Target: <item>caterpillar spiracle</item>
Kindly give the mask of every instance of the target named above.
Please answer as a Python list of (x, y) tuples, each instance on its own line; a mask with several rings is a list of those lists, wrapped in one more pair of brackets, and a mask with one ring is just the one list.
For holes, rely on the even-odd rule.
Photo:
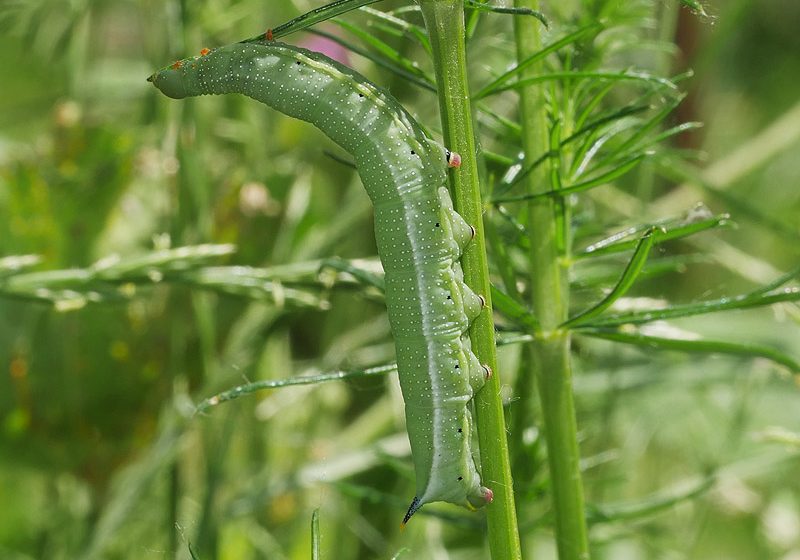
[(482, 485), (471, 451), (471, 418), (469, 402), (488, 374), (471, 350), (467, 330), (485, 302), (464, 284), (459, 258), (475, 232), (454, 209), (446, 187), (447, 167), (459, 165), (460, 158), (426, 136), (419, 124), (390, 95), (353, 70), (322, 55), (278, 42), (232, 44), (208, 51), (159, 70), (148, 79), (164, 94), (175, 99), (210, 94), (242, 93), (289, 116), (310, 122), (353, 156), (361, 179), (374, 206), (377, 247), (385, 272), (385, 298), (396, 349), (400, 383), (405, 403), (406, 420), (416, 477), (416, 494), (403, 520), (404, 525), (423, 504), (443, 500), (473, 509), (492, 501), (492, 491)]

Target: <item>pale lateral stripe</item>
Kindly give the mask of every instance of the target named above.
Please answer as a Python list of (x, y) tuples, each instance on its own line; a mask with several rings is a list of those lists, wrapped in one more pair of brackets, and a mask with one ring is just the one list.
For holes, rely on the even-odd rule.
[[(438, 453), (441, 441), (441, 410), (432, 406), (433, 416), (432, 461), (424, 496), (418, 497), (423, 504), (429, 501), (429, 497), (435, 476), (438, 472), (440, 463)], [(436, 343), (426, 341), (427, 360), (428, 364), (427, 370), (431, 384), (431, 395), (438, 394), (440, 386), (438, 380), (435, 354), (432, 350), (431, 345)], [(412, 229), (418, 225), (413, 221), (405, 220), (407, 235), (414, 255), (418, 254), (419, 249), (416, 242), (418, 232)], [(430, 324), (431, 318), (430, 307), (427, 301), (420, 300), (424, 324)], [(414, 275), (418, 293), (422, 294), (421, 274)]]

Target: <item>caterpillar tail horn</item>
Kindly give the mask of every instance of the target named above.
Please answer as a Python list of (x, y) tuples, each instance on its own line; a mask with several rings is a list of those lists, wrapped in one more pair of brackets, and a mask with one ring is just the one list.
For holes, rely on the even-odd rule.
[(401, 529), (404, 528), (407, 523), (414, 514), (422, 507), (422, 503), (418, 497), (415, 497), (412, 502), (410, 506), (401, 523)]

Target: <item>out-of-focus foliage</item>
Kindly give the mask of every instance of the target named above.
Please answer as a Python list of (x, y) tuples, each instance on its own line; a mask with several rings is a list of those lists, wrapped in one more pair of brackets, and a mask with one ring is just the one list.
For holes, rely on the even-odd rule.
[[(342, 153), (317, 131), (237, 96), (176, 102), (160, 97), (144, 79), (155, 68), (201, 48), (251, 36), (316, 5), (278, 1), (157, 2), (36, 0), (0, 3), (0, 256), (39, 255), (31, 272), (89, 267), (115, 253), (124, 262), (172, 247), (233, 243), (235, 255), (216, 254), (190, 266), (180, 254), (168, 258), (195, 273), (163, 277), (161, 265), (127, 271), (115, 285), (126, 297), (61, 313), (44, 299), (0, 296), (0, 558), (41, 559), (106, 558), (309, 558), (312, 513), (319, 509), (315, 533), (324, 558), (485, 558), (480, 517), (448, 506), (432, 507), (401, 534), (397, 526), (414, 488), (398, 389), (392, 374), (272, 390), (194, 415), (194, 404), (236, 384), (341, 370), (356, 371), (391, 362), (393, 351), (380, 294), (364, 280), (318, 265), (325, 257), (368, 258), (375, 254), (369, 204), (353, 171), (325, 155)], [(604, 68), (632, 66), (670, 77), (693, 67), (695, 76), (679, 83), (689, 94), (665, 126), (699, 120), (706, 125), (665, 141), (674, 165), (644, 162), (634, 175), (582, 197), (576, 207), (577, 250), (628, 226), (682, 216), (702, 199), (707, 206), (681, 224), (728, 213), (738, 225), (654, 246), (657, 259), (630, 295), (688, 303), (746, 292), (773, 280), (797, 264), (800, 161), (799, 4), (791, 0), (704, 2), (706, 18), (670, 2), (562, 2), (542, 5), (551, 23), (550, 42), (590, 22), (594, 5), (614, 5), (601, 16), (620, 25), (578, 45), (569, 63), (604, 60)], [(799, 390), (770, 361), (656, 350), (578, 337), (576, 385), (595, 558), (659, 558), (794, 559), (800, 557)], [(697, 336), (771, 346), (799, 358), (797, 305), (789, 303), (768, 308), (684, 318), (669, 327), (651, 325), (652, 336)], [(533, 558), (552, 558), (547, 502), (548, 483), (536, 428), (523, 434), (538, 458), (515, 474), (525, 548)], [(482, 14), (470, 43), (470, 64), (476, 92), (507, 70), (513, 55), (509, 15)], [(432, 132), (438, 130), (435, 95), (388, 69), (351, 55), (350, 62), (397, 95)], [(480, 118), (484, 149), (514, 158), (512, 91), (488, 100)], [(423, 73), (431, 70), (414, 28), (402, 32), (359, 11), (344, 18), (392, 46), (402, 60), (419, 60)], [(622, 258), (576, 265), (576, 300), (589, 306), (626, 261)], [(502, 352), (502, 376), (513, 376), (520, 355), (512, 344)], [(609, 94), (607, 114), (637, 99), (631, 89)], [(280, 296), (283, 284), (313, 299)], [(670, 104), (658, 93), (642, 105)], [(259, 268), (233, 271), (229, 264)], [(239, 289), (215, 289), (240, 281)], [(403, 6), (387, 0), (382, 10)]]

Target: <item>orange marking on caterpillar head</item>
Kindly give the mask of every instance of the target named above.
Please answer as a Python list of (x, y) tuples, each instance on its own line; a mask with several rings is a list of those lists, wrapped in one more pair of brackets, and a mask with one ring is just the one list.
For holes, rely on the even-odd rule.
[(273, 39), (273, 33), (272, 29), (267, 29), (264, 35), (265, 39), (268, 41), (272, 41)]
[(202, 48), (200, 52), (200, 56), (205, 56), (211, 52), (212, 51), (208, 48)]
[(176, 70), (182, 67), (182, 61), (178, 60), (179, 61), (174, 62), (171, 66), (172, 69)]

